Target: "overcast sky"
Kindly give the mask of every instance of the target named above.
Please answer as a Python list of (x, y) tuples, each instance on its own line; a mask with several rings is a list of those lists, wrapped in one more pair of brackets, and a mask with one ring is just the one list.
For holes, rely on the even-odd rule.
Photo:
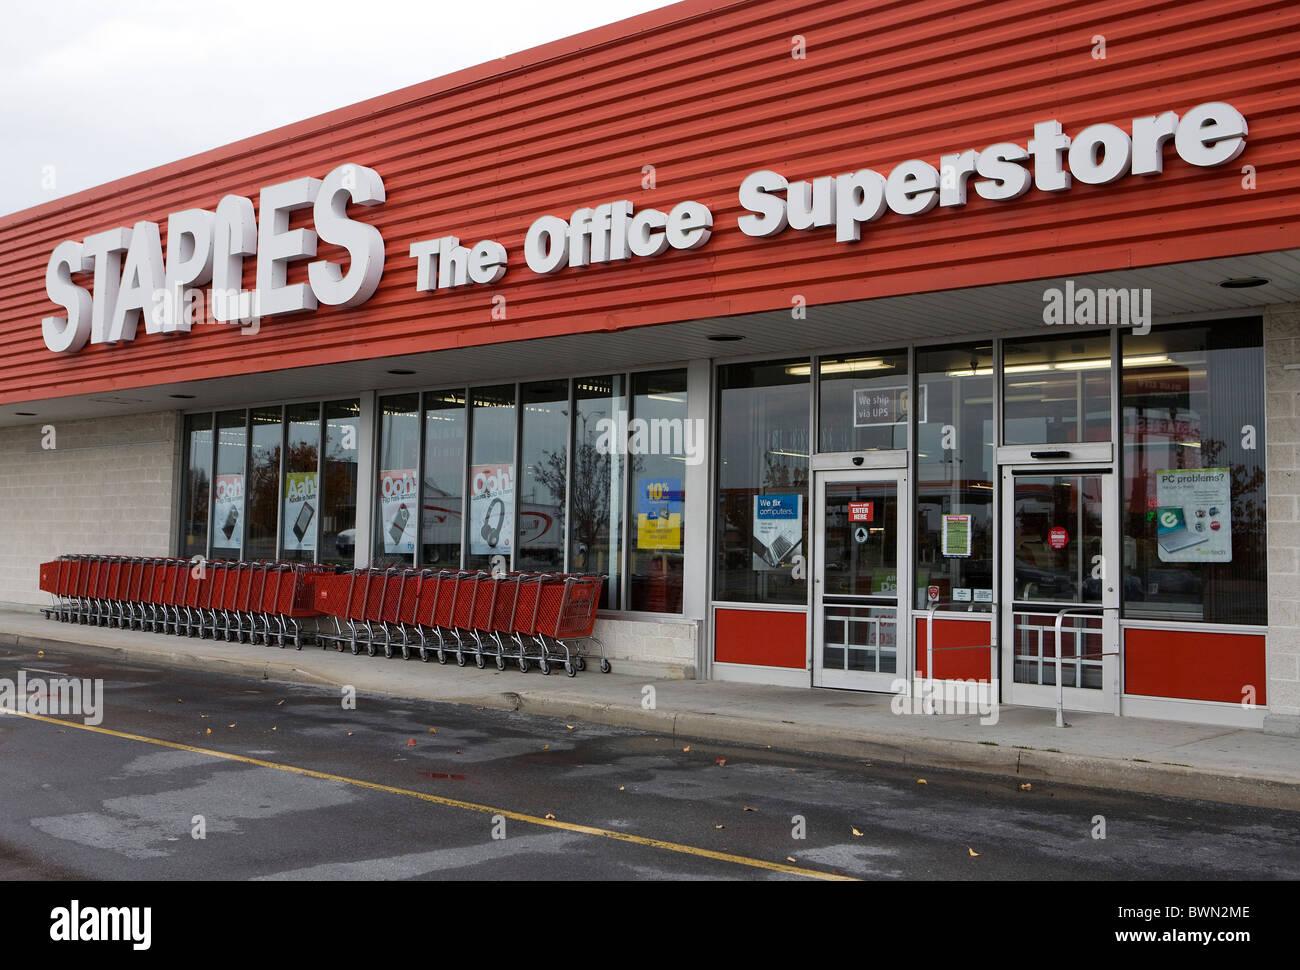
[(666, 0), (335, 0), (221, 0), (215, 3), (189, 0), (21, 0), (5, 3), (0, 16), (0, 145), (0, 214), (7, 214), (308, 117), (669, 4)]

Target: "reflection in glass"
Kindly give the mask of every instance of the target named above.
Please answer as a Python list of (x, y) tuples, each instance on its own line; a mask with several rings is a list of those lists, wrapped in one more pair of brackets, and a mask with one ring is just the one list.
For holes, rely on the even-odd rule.
[[(907, 449), (908, 444), (907, 429), (910, 392), (908, 385), (907, 352), (901, 350), (820, 358), (819, 365), (819, 452)], [(791, 375), (806, 374), (808, 364), (790, 366)], [(918, 416), (918, 422), (926, 422), (925, 402), (922, 398)]]
[(1003, 388), (1004, 392), (1004, 444), (1012, 445), (1074, 443), (1111, 440), (1111, 360), (1109, 331), (1098, 334), (1009, 341), (1004, 342)]
[(253, 409), (251, 416), (252, 431), (249, 470), (247, 549), (244, 558), (251, 560), (269, 560), (275, 558), (279, 508), (281, 451), (283, 434), (281, 407)]
[(425, 394), (425, 446), (423, 484), (422, 565), (443, 568), (458, 568), (461, 560), (462, 514), (465, 472), (466, 395), (462, 389)]
[(613, 431), (626, 416), (627, 403), (623, 375), (610, 375), (575, 380), (574, 462), (569, 508), (571, 534), (569, 560), (571, 572), (606, 576), (600, 604), (601, 609), (618, 609), (620, 604), (620, 566), (627, 456), (624, 449), (613, 447)]
[(632, 378), (633, 404), (627, 448), (631, 458), (631, 509), (636, 525), (630, 530), (629, 595), (628, 609), (638, 611), (680, 613), (682, 609), (685, 491), (685, 462), (703, 459), (703, 433), (687, 417), (686, 370), (634, 374)]
[(212, 485), (212, 456), (213, 414), (186, 415), (185, 422), (186, 466), (185, 495), (182, 505), (183, 519), (183, 539), (182, 556), (207, 555), (209, 505)]
[(312, 403), (286, 406), (287, 441), (284, 468), (284, 483), (282, 514), (281, 559), (287, 561), (314, 561), (320, 502), (319, 497), (318, 467), (320, 434), (320, 404)]
[(360, 427), (360, 410), (359, 399), (326, 402), (324, 406), (325, 422), (325, 451), (323, 461), (323, 489), (321, 519), (322, 547), (318, 561), (350, 565), (354, 564), (358, 462), (358, 439)]
[(794, 558), (807, 556), (810, 379), (807, 360), (730, 365), (719, 368), (717, 557), (714, 599), (741, 602), (806, 603), (806, 578), (793, 576)]
[(519, 489), (519, 549), (515, 561), (518, 571), (562, 571), (564, 564), (564, 520), (568, 472), (568, 380), (554, 380), (521, 385), (522, 428), (521, 433)]

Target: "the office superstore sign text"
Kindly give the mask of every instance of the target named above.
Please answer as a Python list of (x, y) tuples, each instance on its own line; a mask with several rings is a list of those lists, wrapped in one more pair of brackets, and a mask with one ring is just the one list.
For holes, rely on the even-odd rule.
[[(328, 306), (357, 307), (375, 294), (384, 268), (384, 240), (376, 227), (349, 217), (348, 205), (375, 206), (386, 201), (384, 182), (375, 170), (347, 162), (319, 179), (306, 177), (262, 188), (257, 213), (250, 198), (227, 194), (212, 211), (195, 208), (169, 214), (165, 259), (159, 223), (143, 221), (58, 244), (50, 257), (45, 278), (48, 296), (68, 314), (42, 320), (44, 340), (51, 351), (70, 354), (89, 344), (133, 341), (142, 320), (147, 333), (188, 332), (196, 321), (236, 324)], [(771, 237), (787, 230), (833, 229), (840, 244), (860, 240), (862, 229), (891, 211), (906, 218), (966, 204), (969, 188), (986, 200), (1008, 201), (1029, 191), (1062, 192), (1077, 181), (1100, 186), (1130, 175), (1153, 176), (1162, 173), (1165, 147), (1171, 140), (1180, 159), (1201, 168), (1229, 163), (1244, 150), (1247, 120), (1231, 105), (1211, 101), (1192, 108), (1180, 117), (1173, 111), (1133, 119), (1128, 132), (1113, 124), (1094, 124), (1069, 137), (1056, 120), (1037, 123), (1026, 145), (1007, 142), (941, 156), (938, 167), (917, 158), (900, 162), (886, 175), (870, 169), (794, 182), (772, 169), (752, 172), (739, 185), (739, 231), (751, 237)], [(705, 246), (713, 232), (713, 214), (703, 203), (687, 200), (665, 211), (618, 200), (576, 210), (568, 219), (544, 214), (529, 225), (522, 250), (528, 270), (537, 274), (658, 256), (670, 249), (690, 250)], [(449, 235), (413, 242), (408, 253), (416, 263), (417, 291), (439, 291), (496, 284), (507, 273), (508, 253), (501, 243), (488, 239), (464, 247), (456, 236)], [(344, 248), (348, 265), (315, 257), (319, 240)], [(307, 259), (307, 282), (288, 283), (288, 265)], [(311, 209), (311, 228), (289, 229), (291, 212)], [(256, 260), (256, 287), (242, 289), (244, 260)], [(90, 290), (72, 279), (90, 273)]]

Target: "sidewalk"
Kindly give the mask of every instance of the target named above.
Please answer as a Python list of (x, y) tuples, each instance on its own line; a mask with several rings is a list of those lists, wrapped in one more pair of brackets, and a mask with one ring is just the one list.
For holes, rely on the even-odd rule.
[[(1300, 811), (1300, 741), (1254, 731), (1174, 722), (1067, 712), (1068, 729), (1054, 727), (1054, 710), (1002, 706), (997, 725), (981, 725), (978, 715), (895, 715), (891, 709), (892, 695), (761, 686), (722, 682), (655, 680), (615, 672), (602, 676), (594, 663), (574, 679), (557, 672), (545, 677), (534, 667), (529, 671), (464, 668), (351, 654), (311, 647), (297, 650), (65, 624), (14, 609), (0, 611), (0, 645), (54, 656), (76, 654), (308, 684), (353, 686), (359, 691), (590, 721), (660, 733), (909, 765), (970, 770), (1024, 781), (1047, 781)], [(646, 685), (654, 687), (654, 709), (643, 707)]]

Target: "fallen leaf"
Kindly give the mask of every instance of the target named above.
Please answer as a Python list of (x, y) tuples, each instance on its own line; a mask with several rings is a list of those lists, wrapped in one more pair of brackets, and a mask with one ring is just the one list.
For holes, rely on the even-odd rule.
[(1020, 790), (1024, 790), (1027, 791), (1032, 789), (1032, 783), (1024, 783), (1019, 786)]
[(766, 748), (767, 750), (771, 750), (772, 746), (771, 745), (767, 745)]
[(851, 832), (854, 837), (862, 837), (863, 833), (855, 827), (851, 826)]
[(620, 786), (619, 789), (619, 791), (623, 791), (625, 790), (625, 786)]
[(567, 729), (571, 731), (575, 729), (573, 725), (566, 725)]
[(748, 806), (743, 806), (743, 812), (756, 812), (757, 810), (753, 808)]
[(687, 746), (686, 746), (682, 749), (684, 753), (686, 753), (690, 752), (691, 748), (688, 744)]
[(274, 731), (278, 730), (277, 729), (276, 725), (275, 727), (274, 725), (271, 730)]
[(414, 738), (410, 738), (406, 743), (406, 746), (411, 747), (415, 746), (416, 742)]
[(43, 650), (38, 650), (38, 657), (44, 657), (44, 654), (45, 655)]
[(715, 824), (714, 828), (720, 830), (725, 828), (726, 827), (722, 824)]
[(797, 860), (793, 857), (787, 856), (786, 858), (788, 862), (795, 863)]
[(232, 728), (232, 729), (236, 727), (236, 723), (232, 723), (228, 725), (228, 728)]
[(352, 736), (353, 734), (354, 733), (350, 731), (346, 733), (348, 736)]
[(199, 715), (201, 719), (210, 717), (206, 714), (201, 714)]
[(430, 729), (429, 727), (429, 733), (433, 734), (437, 733), (436, 729), (431, 727)]
[(205, 733), (209, 736), (212, 732), (211, 728), (207, 728), (206, 730), (205, 728)]
[(183, 702), (181, 698), (177, 698), (177, 703), (183, 703)]
[(720, 757), (714, 760), (717, 766), (725, 766), (726, 762), (725, 758)]
[(284, 704), (284, 699), (278, 700), (276, 706), (280, 706)]
[(457, 748), (456, 753), (458, 755), (462, 754), (462, 750)]
[(547, 813), (544, 817), (549, 820), (555, 820), (556, 817), (552, 814), (551, 813)]
[(971, 857), (977, 857), (981, 854), (976, 852), (968, 846), (968, 851)]
[(542, 750), (549, 750), (549, 745), (544, 745), (544, 749)]
[(925, 785), (928, 782), (924, 779), (917, 779), (917, 784)]

